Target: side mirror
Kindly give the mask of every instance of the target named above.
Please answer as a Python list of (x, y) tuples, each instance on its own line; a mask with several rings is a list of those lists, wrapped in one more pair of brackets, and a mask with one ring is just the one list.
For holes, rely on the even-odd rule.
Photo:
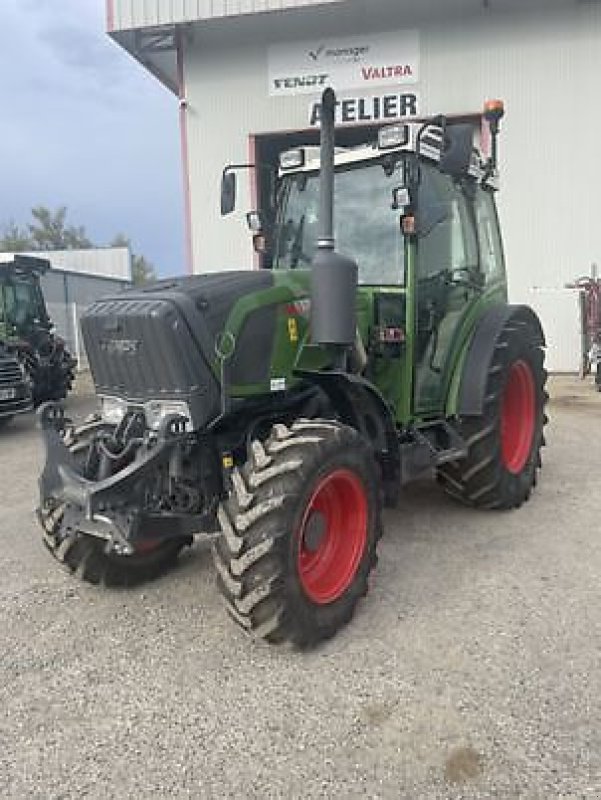
[(224, 171), (222, 178), (221, 191), (221, 215), (225, 216), (233, 212), (236, 206), (236, 198), (237, 188), (236, 173)]
[(441, 153), (440, 166), (440, 171), (453, 177), (458, 178), (466, 174), (470, 166), (473, 152), (473, 127), (468, 124), (459, 124), (457, 125), (449, 125), (445, 131), (443, 148)]

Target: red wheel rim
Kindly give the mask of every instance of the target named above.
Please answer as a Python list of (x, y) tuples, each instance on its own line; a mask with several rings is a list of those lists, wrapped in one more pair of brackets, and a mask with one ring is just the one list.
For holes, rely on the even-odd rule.
[(525, 362), (520, 360), (514, 363), (510, 370), (502, 401), (501, 416), (501, 435), (502, 457), (505, 468), (512, 474), (519, 474), (525, 466), (530, 456), (534, 437), (536, 416), (535, 385), (531, 367)]
[(317, 604), (324, 605), (334, 602), (343, 595), (354, 579), (367, 543), (368, 519), (368, 504), (365, 489), (360, 479), (351, 470), (341, 469), (331, 473), (321, 480), (313, 492), (302, 519), (298, 540), (298, 573), (301, 585), (308, 598)]

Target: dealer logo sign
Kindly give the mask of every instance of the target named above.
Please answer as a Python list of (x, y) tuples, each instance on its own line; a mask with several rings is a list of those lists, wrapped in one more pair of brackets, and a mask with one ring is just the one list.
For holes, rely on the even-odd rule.
[(322, 60), (329, 60), (351, 62), (358, 62), (365, 58), (368, 54), (370, 49), (369, 45), (365, 45), (341, 47), (327, 47), (324, 43), (318, 47), (308, 51), (308, 57), (315, 62)]
[(316, 42), (288, 42), (270, 46), (268, 52), (268, 70), (269, 92), (271, 96), (283, 96), (301, 94), (318, 94), (327, 86), (332, 86), (339, 92), (368, 87), (388, 86), (392, 93), (405, 86), (416, 84), (419, 79), (419, 32), (409, 30), (342, 38)]

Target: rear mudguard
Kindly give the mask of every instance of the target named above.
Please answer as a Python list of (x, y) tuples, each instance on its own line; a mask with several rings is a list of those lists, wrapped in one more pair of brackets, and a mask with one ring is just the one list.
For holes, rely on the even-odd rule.
[(83, 477), (71, 453), (63, 440), (65, 422), (63, 408), (53, 403), (46, 403), (37, 411), (45, 450), (45, 464), (39, 480), (40, 500), (39, 514), (45, 509), (52, 509), (62, 506), (64, 510), (64, 526), (82, 533), (106, 539), (114, 550), (124, 554), (131, 554), (135, 549), (135, 544), (143, 540), (166, 540), (214, 528), (214, 521), (203, 515), (165, 513), (148, 515), (144, 508), (144, 494), (148, 481), (160, 466), (168, 463), (185, 439), (185, 419), (177, 415), (172, 415), (164, 419), (158, 434), (156, 445), (151, 449), (142, 451), (130, 465), (104, 480), (91, 481)]
[(545, 346), (545, 338), (541, 323), (535, 312), (529, 306), (501, 304), (490, 308), (483, 316), (476, 327), (463, 358), (458, 367), (460, 374), (457, 378), (458, 393), (455, 398), (454, 407), (448, 408), (449, 416), (480, 416), (483, 410), (489, 371), (493, 361), (495, 349), (502, 331), (510, 321), (527, 325), (538, 335), (541, 348)]

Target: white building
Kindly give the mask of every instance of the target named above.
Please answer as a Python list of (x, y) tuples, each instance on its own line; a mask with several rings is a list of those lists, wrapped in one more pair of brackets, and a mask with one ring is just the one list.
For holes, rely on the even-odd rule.
[(107, 25), (111, 35), (179, 97), (189, 268), (197, 272), (254, 266), (255, 260), (242, 212), (260, 203), (261, 175), (252, 173), (240, 185), (239, 214), (223, 219), (219, 215), (219, 182), (224, 164), (274, 159), (279, 151), (295, 142), (317, 140), (312, 111), (323, 83), (332, 82), (346, 104), (340, 107), (342, 142), (363, 134), (357, 127), (404, 113), (424, 116), (440, 113), (462, 116), (478, 113), (487, 97), (503, 98), (507, 111), (501, 139), (502, 190), (499, 197), (512, 301), (532, 303), (542, 314), (550, 344), (552, 369), (577, 369), (578, 323), (575, 298), (562, 289), (567, 281), (590, 271), (591, 262), (601, 261), (600, 211), (601, 159), (597, 154), (601, 114), (598, 98), (601, 67), (601, 3), (592, 0), (384, 0), (107, 0)]

